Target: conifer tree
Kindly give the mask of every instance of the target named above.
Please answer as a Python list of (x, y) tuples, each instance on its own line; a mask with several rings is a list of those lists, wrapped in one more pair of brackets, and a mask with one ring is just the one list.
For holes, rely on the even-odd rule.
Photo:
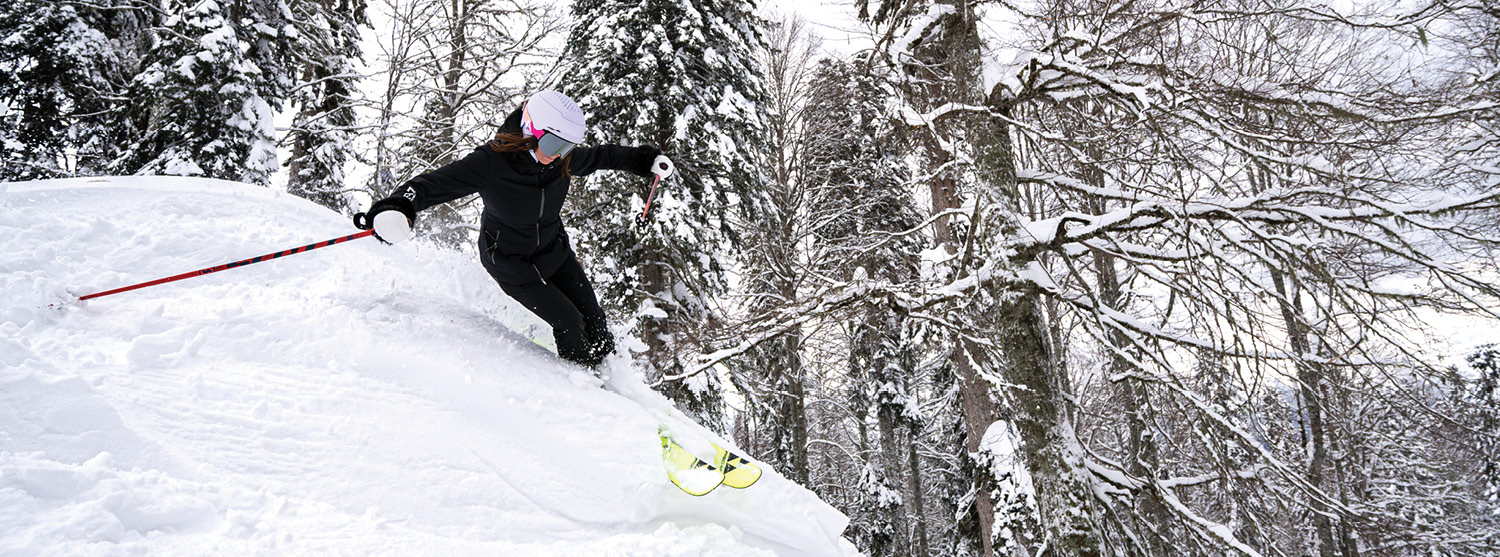
[(359, 25), (368, 25), (365, 0), (298, 0), (292, 4), (297, 43), (296, 54), (301, 69), (300, 82), (294, 89), (290, 99), (297, 105), (296, 118), (286, 140), (291, 146), (291, 155), (288, 161), (288, 191), (339, 212), (348, 212), (352, 204), (344, 193), (347, 189), (344, 166), (351, 156), (355, 119), (353, 99), (357, 92), (357, 63), (360, 57)]
[(111, 2), (88, 4), (61, 3), (49, 0), (17, 0), (0, 6), (0, 74), (0, 180), (22, 180), (95, 173), (109, 159), (121, 128), (116, 121), (123, 105), (121, 92), (137, 57), (133, 39), (142, 27), (143, 11)]
[[(894, 128), (887, 112), (891, 92), (866, 67), (827, 58), (819, 62), (812, 76), (812, 93), (805, 109), (809, 141), (817, 147), (803, 153), (812, 169), (808, 210), (814, 212), (812, 232), (821, 251), (810, 256), (819, 263), (817, 272), (849, 282), (902, 283), (916, 279), (918, 273), (916, 255), (922, 246), (922, 234), (905, 234), (916, 229), (922, 220), (906, 187), (909, 178), (895, 146)], [(888, 490), (867, 489), (865, 495), (878, 498), (857, 503), (881, 509), (882, 516), (872, 524), (867, 550), (876, 555), (925, 553), (927, 544), (922, 473), (911, 457), (926, 418), (915, 410), (922, 330), (909, 317), (891, 314), (886, 308), (866, 307), (849, 327), (851, 373), (862, 377), (860, 399), (873, 402), (879, 441), (873, 469)]]
[(1482, 464), (1480, 478), (1483, 500), (1481, 504), (1493, 516), (1500, 513), (1500, 345), (1487, 345), (1467, 357), (1468, 363), (1479, 375), (1474, 382), (1474, 403), (1478, 413), (1479, 439), (1479, 451)]
[[(764, 204), (751, 154), (763, 136), (761, 108), (764, 95), (756, 54), (765, 47), (759, 31), (763, 26), (749, 1), (711, 2), (700, 0), (585, 0), (574, 3), (575, 28), (565, 48), (558, 89), (577, 100), (591, 119), (587, 143), (650, 144), (659, 147), (677, 163), (678, 173), (659, 186), (647, 227), (635, 226), (651, 182), (624, 173), (603, 173), (575, 182), (570, 219), (587, 225), (572, 228), (574, 242), (593, 269), (602, 299), (613, 311), (633, 314), (637, 321), (634, 333), (644, 341), (651, 379), (676, 376), (685, 368), (679, 354), (702, 327), (710, 297), (725, 290), (725, 260), (741, 237), (727, 225), (732, 211), (754, 216)], [(723, 428), (718, 378), (708, 371), (683, 381), (666, 381), (662, 388), (691, 412), (715, 427)]]
[(143, 68), (130, 85), (131, 106), (128, 123), (136, 136), (116, 164), (116, 172), (131, 174), (160, 174), (209, 177), (266, 185), (277, 166), (273, 111), (280, 103), (290, 83), (285, 58), (290, 49), (290, 35), (284, 22), (284, 3), (241, 0), (169, 0), (164, 3), (165, 17), (141, 63)]

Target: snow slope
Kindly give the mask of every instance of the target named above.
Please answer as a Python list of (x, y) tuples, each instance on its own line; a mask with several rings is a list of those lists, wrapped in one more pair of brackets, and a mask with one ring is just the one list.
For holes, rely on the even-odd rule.
[(844, 555), (857, 553), (840, 535), (848, 519), (772, 470), (747, 491), (722, 487), (702, 498), (689, 497), (666, 481), (656, 431), (663, 418), (678, 433), (696, 429), (664, 416), (665, 402), (620, 361), (611, 362), (613, 392), (518, 333), (551, 340), (541, 323), (503, 295), (471, 256), (418, 244), (391, 246), (364, 239), (227, 271), (84, 302), (60, 311), (43, 306), (68, 298), (322, 241), (355, 232), (343, 217), (293, 196), (242, 184), (187, 178), (131, 177), (0, 184), (0, 555), (152, 554)]

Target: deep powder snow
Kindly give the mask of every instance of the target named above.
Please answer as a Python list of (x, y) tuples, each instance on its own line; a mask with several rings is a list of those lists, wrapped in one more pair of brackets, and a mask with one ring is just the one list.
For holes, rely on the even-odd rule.
[(528, 338), (551, 339), (542, 324), (502, 294), (470, 255), (416, 243), (388, 246), (368, 238), (201, 277), (83, 302), (59, 311), (44, 306), (79, 296), (355, 233), (344, 217), (299, 198), (253, 186), (205, 179), (133, 177), (0, 183), (0, 555), (178, 554), (785, 555), (845, 555), (858, 553), (840, 535), (848, 519), (768, 467), (761, 481), (745, 491), (721, 487), (703, 498), (688, 497), (667, 480), (660, 461), (658, 426), (724, 444), (724, 440), (681, 420), (622, 358), (608, 363), (609, 391), (593, 376), (560, 361)]

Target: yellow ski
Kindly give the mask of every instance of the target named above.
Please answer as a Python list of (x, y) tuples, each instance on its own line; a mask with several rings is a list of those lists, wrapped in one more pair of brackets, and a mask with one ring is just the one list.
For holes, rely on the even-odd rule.
[(722, 471), (723, 477), (722, 483), (732, 488), (743, 489), (748, 487), (760, 479), (762, 472), (759, 468), (742, 457), (714, 444), (716, 452), (715, 463), (718, 469)]
[[(690, 495), (702, 496), (712, 491), (726, 479), (721, 468), (702, 460), (674, 441), (664, 427), (658, 429), (662, 447), (662, 460), (669, 479), (678, 487)], [(756, 476), (760, 475), (757, 469)]]

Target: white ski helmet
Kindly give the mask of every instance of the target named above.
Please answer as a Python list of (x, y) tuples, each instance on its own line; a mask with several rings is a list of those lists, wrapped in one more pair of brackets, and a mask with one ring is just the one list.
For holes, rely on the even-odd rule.
[(562, 139), (573, 144), (582, 142), (587, 128), (585, 115), (574, 100), (559, 92), (547, 90), (533, 94), (526, 102), (526, 109), (531, 123), (538, 132), (543, 131), (556, 134)]

